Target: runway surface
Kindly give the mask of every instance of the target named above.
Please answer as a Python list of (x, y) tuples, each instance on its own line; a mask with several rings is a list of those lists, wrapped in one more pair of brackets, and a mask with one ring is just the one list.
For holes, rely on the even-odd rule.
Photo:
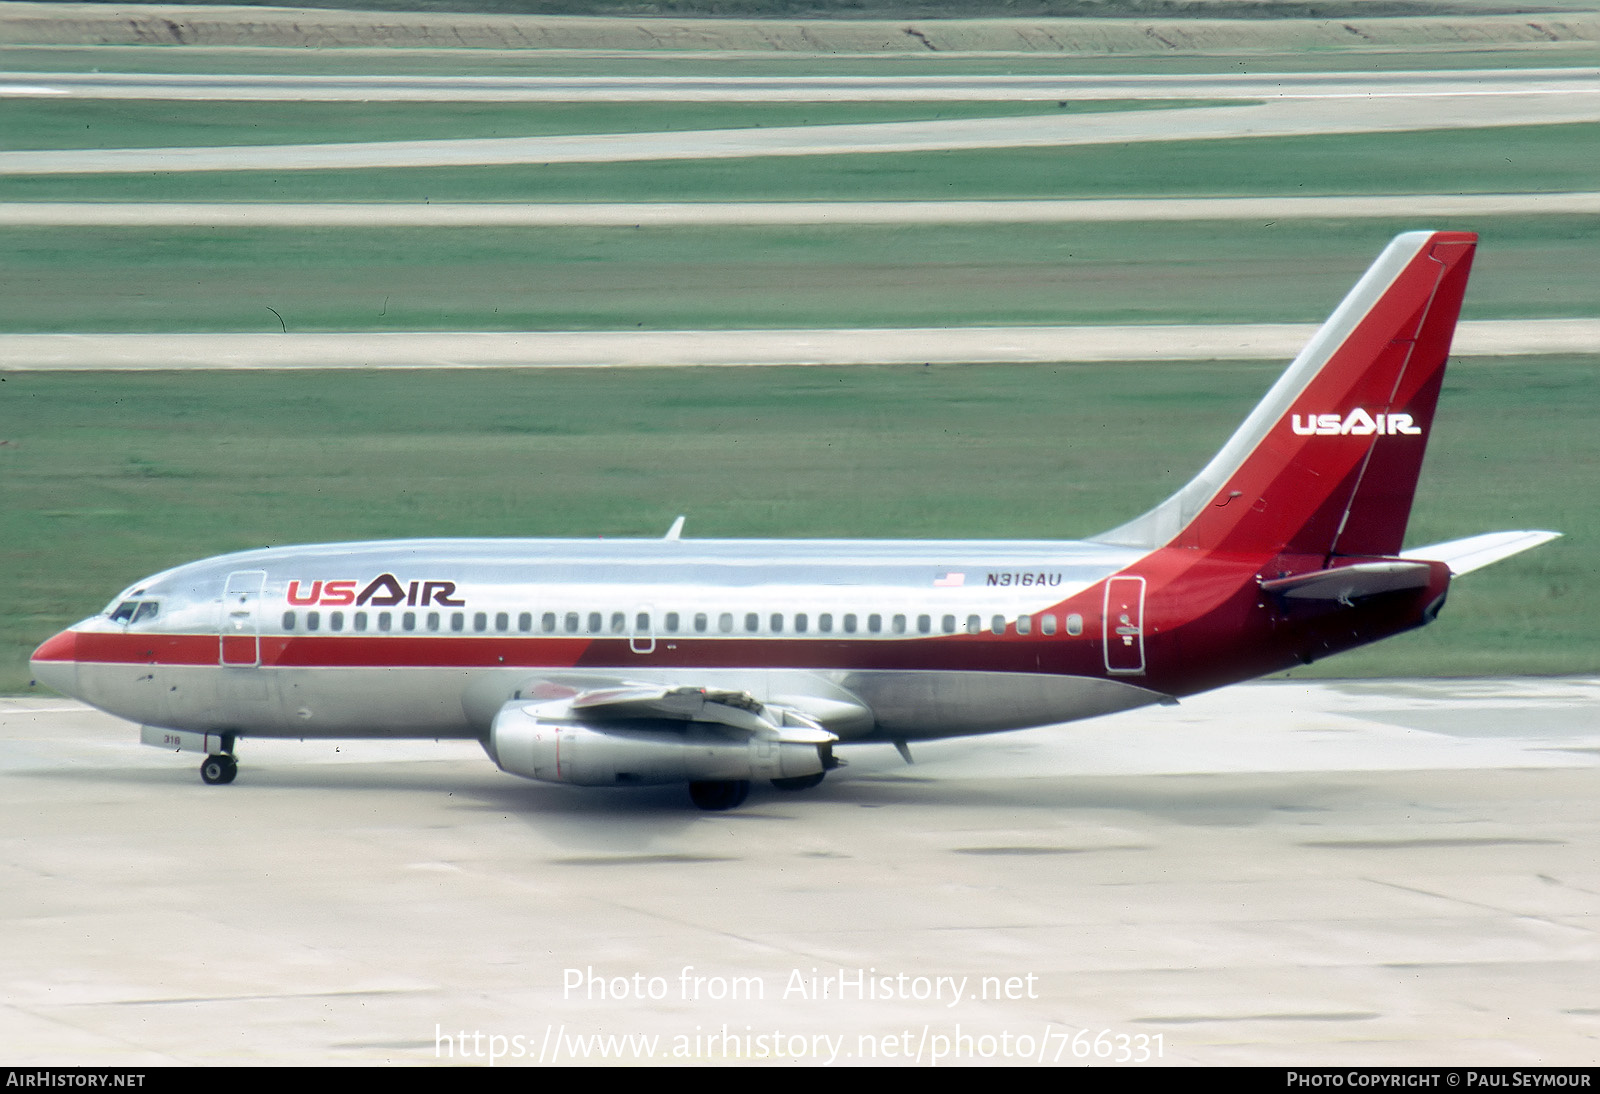
[[(1585, 70), (1536, 70), (1489, 74), (1423, 73), (1300, 78), (1295, 93), (1269, 93), (1272, 80), (1243, 81), (1237, 105), (1083, 114), (686, 131), (440, 140), (192, 147), (0, 151), (0, 175), (200, 171), (295, 170), (617, 162), (1094, 145), (1112, 143), (1467, 128), (1600, 121), (1600, 74)], [(1160, 85), (1166, 98), (1173, 88), (1227, 87), (1226, 78), (1188, 78)], [(11, 93), (38, 94), (51, 86), (46, 76), (29, 76), (26, 83), (11, 83)], [(1148, 77), (1113, 80), (1120, 96), (1137, 98)], [(313, 94), (316, 80), (275, 84), (283, 96)], [(960, 78), (944, 82), (952, 96), (965, 94)], [(173, 78), (158, 85), (164, 95), (190, 77)], [(651, 90), (670, 99), (671, 77)], [(772, 81), (776, 99), (791, 81)], [(819, 93), (805, 84), (798, 93), (801, 99)], [(986, 86), (980, 77), (970, 87)]]
[(353, 203), (31, 202), (0, 203), (0, 227), (365, 227), (635, 227), (886, 224), (1078, 223), (1221, 220), (1247, 220), (1600, 214), (1600, 192), (1570, 193), (1354, 195), (1306, 197), (1183, 198), (963, 201), (858, 201), (594, 203)]
[[(169, 334), (0, 334), (0, 371), (201, 369), (584, 367), (913, 364), (1293, 359), (1317, 328), (1316, 324), (1160, 325), (767, 330)], [(1452, 352), (1459, 357), (1594, 352), (1600, 345), (1600, 319), (1551, 319), (1460, 322)]]
[(147, 1066), (168, 1063), (401, 1063), (565, 1060), (896, 1059), (1088, 1061), (1095, 1047), (1196, 1064), (1596, 1064), (1600, 1047), (1600, 871), (1592, 845), (1600, 810), (1600, 680), (1262, 683), (1074, 726), (917, 747), (912, 768), (886, 747), (850, 751), (850, 766), (804, 795), (759, 789), (741, 811), (711, 815), (686, 808), (681, 790), (586, 791), (528, 783), (497, 772), (473, 744), (244, 742), (236, 785), (203, 787), (195, 759), (138, 746), (136, 728), (63, 701), (30, 696), (0, 701), (0, 892), (8, 946), (0, 950), (0, 1047), (13, 1065)]

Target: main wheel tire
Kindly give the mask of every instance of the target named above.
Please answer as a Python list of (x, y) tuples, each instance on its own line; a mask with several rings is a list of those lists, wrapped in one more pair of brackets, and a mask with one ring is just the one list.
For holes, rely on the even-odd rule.
[(819, 772), (812, 775), (774, 778), (770, 780), (775, 788), (786, 791), (800, 791), (814, 788), (822, 783), (825, 777), (826, 772)]
[(689, 783), (690, 797), (694, 804), (702, 810), (713, 811), (724, 811), (737, 807), (745, 801), (749, 793), (750, 785), (749, 780), (724, 780), (722, 781), (698, 781)]
[(200, 772), (203, 782), (209, 785), (223, 785), (233, 782), (237, 774), (237, 761), (231, 755), (209, 755), (201, 765)]

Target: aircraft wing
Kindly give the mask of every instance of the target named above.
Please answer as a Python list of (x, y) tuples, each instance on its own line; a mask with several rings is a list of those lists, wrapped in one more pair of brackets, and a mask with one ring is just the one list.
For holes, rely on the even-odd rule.
[(520, 688), (510, 704), (537, 711), (539, 717), (590, 726), (601, 731), (624, 728), (634, 731), (680, 732), (691, 722), (769, 739), (820, 744), (838, 740), (841, 732), (852, 737), (871, 724), (872, 712), (857, 700), (833, 689), (834, 695), (812, 694), (801, 688), (796, 694), (762, 700), (747, 691), (727, 687), (651, 683), (583, 675), (550, 674)]
[(1547, 531), (1504, 531), (1484, 534), (1403, 551), (1399, 557), (1410, 560), (1442, 561), (1449, 565), (1453, 576), (1460, 576), (1560, 537), (1562, 533)]
[[(840, 765), (831, 752), (838, 735), (826, 728), (815, 714), (789, 702), (764, 701), (737, 689), (572, 678), (542, 680), (502, 705), (494, 717), (485, 748), (502, 769), (533, 778), (584, 785), (633, 785), (688, 781), (709, 796), (707, 808), (726, 808), (742, 799), (752, 778), (770, 779), (782, 789), (801, 789), (818, 784), (826, 772)], [(724, 802), (712, 782), (727, 782), (730, 797)], [(821, 703), (847, 707), (841, 700), (823, 699)]]
[(572, 719), (597, 725), (609, 722), (661, 719), (673, 722), (706, 722), (789, 741), (824, 743), (839, 739), (824, 728), (817, 719), (792, 706), (760, 702), (748, 692), (687, 686), (624, 685), (581, 692), (566, 702)]

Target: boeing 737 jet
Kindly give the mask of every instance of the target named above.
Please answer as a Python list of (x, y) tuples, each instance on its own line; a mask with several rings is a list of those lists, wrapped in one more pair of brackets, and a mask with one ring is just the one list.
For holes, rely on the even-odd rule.
[(1191, 482), (1151, 511), (1087, 541), (700, 540), (682, 535), (682, 519), (660, 540), (436, 539), (253, 549), (181, 566), (134, 583), (99, 613), (47, 640), (31, 657), (38, 681), (143, 727), (144, 743), (205, 754), (201, 778), (214, 785), (234, 781), (237, 743), (248, 738), (475, 738), (506, 773), (586, 787), (684, 783), (702, 809), (738, 806), (756, 779), (790, 791), (816, 786), (838, 763), (835, 746), (947, 737), (1041, 726), (1159, 703), (1320, 659), (1431, 622), (1441, 610), (1452, 578), (1547, 541), (1555, 532), (1500, 532), (1404, 551), (1402, 543), (1477, 238), (1468, 232), (1413, 233), (1395, 238), (1227, 443)]

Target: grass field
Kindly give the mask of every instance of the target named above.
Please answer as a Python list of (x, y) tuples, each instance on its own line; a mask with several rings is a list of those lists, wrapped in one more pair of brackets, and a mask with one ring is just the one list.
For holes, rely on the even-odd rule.
[[(1388, 240), (1415, 222), (1367, 220), (1044, 225), (386, 230), (0, 229), (0, 248), (9, 256), (0, 275), (0, 331), (278, 331), (280, 315), (288, 330), (475, 330), (684, 329), (764, 327), (1320, 321)], [(1550, 216), (1429, 222), (1432, 228), (1469, 227), (1483, 233), (1484, 247), (1468, 299), (1471, 319), (1585, 315), (1594, 301), (1600, 218)]]
[(1004, 57), (923, 52), (859, 53), (769, 52), (697, 53), (665, 51), (626, 53), (573, 50), (536, 53), (513, 49), (335, 48), (301, 50), (186, 46), (180, 49), (111, 45), (79, 46), (17, 45), (6, 47), (5, 69), (16, 72), (268, 73), (348, 75), (412, 75), (422, 70), (435, 75), (782, 75), (1060, 74), (1184, 74), (1258, 72), (1388, 71), (1568, 67), (1600, 64), (1600, 47), (1574, 42), (1540, 48), (1500, 48), (1472, 41), (1420, 49), (1291, 52), (1253, 51), (1242, 55), (1223, 52), (1169, 52), (1158, 47), (1142, 53), (1009, 54)]
[[(0, 610), (0, 692), (22, 689), (32, 646), (144, 574), (204, 555), (270, 543), (423, 535), (657, 535), (682, 511), (691, 536), (1082, 537), (1122, 522), (1189, 478), (1276, 376), (1273, 364), (404, 373), (0, 375), (0, 503), (12, 592)], [(466, 230), (8, 230), (0, 233), (0, 331), (277, 331), (277, 312), (291, 330), (530, 329), (1320, 320), (1403, 222), (1310, 221), (981, 227)], [(993, 151), (473, 169), (0, 177), (0, 200), (502, 201), (831, 200), (1566, 191), (1596, 189), (1597, 125)], [(1600, 672), (1600, 624), (1584, 606), (1600, 565), (1593, 498), (1600, 392), (1593, 357), (1459, 362), (1452, 372), (1409, 539), (1420, 544), (1499, 528), (1558, 528), (1568, 538), (1460, 582), (1440, 625), (1309, 671), (1363, 674)], [(663, 107), (647, 115), (605, 108), (0, 102), (8, 148), (485, 135), (928, 117), (961, 105)], [(1471, 222), (1484, 236), (1467, 305), (1468, 318), (1595, 315), (1600, 295), (1600, 218), (1553, 216)], [(8, 51), (11, 68), (239, 71), (418, 71), (525, 71), (531, 55), (472, 51), (28, 50)], [(539, 55), (539, 72), (1060, 72), (1060, 58), (617, 58)], [(1348, 59), (1190, 56), (1078, 59), (1074, 71), (1227, 71), (1338, 67)], [(1438, 55), (1373, 55), (1367, 67), (1427, 67)], [(1452, 63), (1492, 63), (1467, 51)]]
[[(1072, 537), (1103, 531), (1153, 504), (1199, 469), (1275, 377), (1277, 365), (1220, 363), (1209, 365), (1024, 366), (261, 374), (7, 374), (0, 382), (0, 510), (8, 515), (3, 557), (12, 579), (11, 607), (0, 615), (0, 693), (24, 686), (30, 649), (60, 626), (95, 611), (126, 584), (166, 566), (229, 550), (293, 542), (432, 535), (659, 535), (679, 512), (689, 514), (689, 536)], [(1591, 382), (1599, 360), (1542, 358), (1453, 365), (1409, 539), (1420, 544), (1499, 528), (1552, 527), (1568, 538), (1460, 582), (1438, 627), (1328, 664), (1327, 673), (1600, 672), (1588, 596), (1599, 530), (1590, 471), (1600, 460), (1600, 386)]]

